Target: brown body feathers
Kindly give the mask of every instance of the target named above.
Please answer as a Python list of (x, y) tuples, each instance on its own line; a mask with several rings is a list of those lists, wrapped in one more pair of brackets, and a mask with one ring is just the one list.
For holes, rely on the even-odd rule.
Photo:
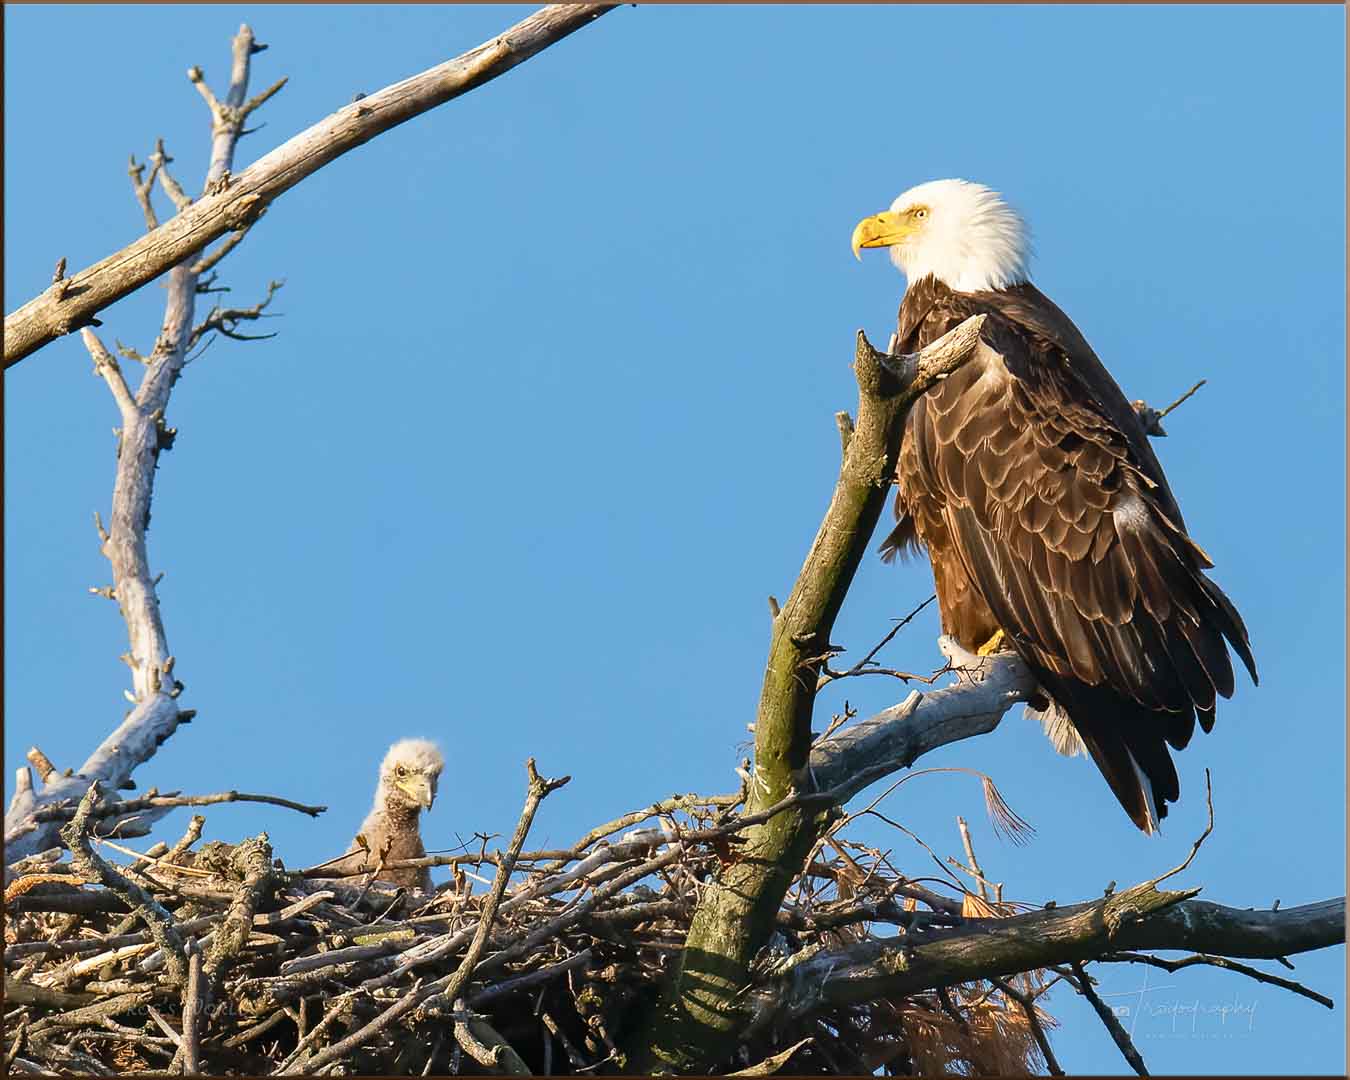
[(1073, 323), (1031, 284), (963, 294), (927, 276), (910, 286), (901, 305), (894, 352), (914, 353), (974, 314), (987, 313), (1009, 345), (1003, 358), (977, 358), (920, 398), (907, 420), (898, 465), (897, 526), (882, 548), (887, 560), (906, 547), (925, 545), (932, 562), (944, 629), (968, 649), (979, 648), (1000, 629), (1037, 675), (1048, 699), (1044, 708), (1065, 713), (1123, 806), (1141, 830), (1152, 831), (1180, 790), (1168, 748), (1185, 748), (1197, 719), (1207, 732), (1214, 722), (1216, 696), (1231, 696), (1235, 681), (1225, 639), (1257, 679), (1247, 632), (1234, 606), (1204, 572), (1212, 563), (1187, 534), (1180, 511), (1135, 412)]

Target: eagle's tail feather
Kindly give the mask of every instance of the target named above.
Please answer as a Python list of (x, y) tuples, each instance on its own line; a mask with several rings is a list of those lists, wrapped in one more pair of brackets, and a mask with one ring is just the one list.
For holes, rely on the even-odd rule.
[(1105, 686), (1092, 686), (1070, 679), (1056, 678), (1051, 672), (1036, 672), (1056, 703), (1066, 712), (1095, 763), (1131, 820), (1145, 833), (1155, 833), (1168, 810), (1167, 804), (1179, 799), (1179, 780), (1168, 747), (1170, 729), (1174, 727), (1179, 715), (1153, 710)]

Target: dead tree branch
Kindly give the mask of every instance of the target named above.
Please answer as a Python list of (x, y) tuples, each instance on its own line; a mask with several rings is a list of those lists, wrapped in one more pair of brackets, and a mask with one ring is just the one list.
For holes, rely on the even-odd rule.
[(1099, 959), (1123, 949), (1185, 949), (1252, 958), (1275, 958), (1345, 942), (1345, 898), (1276, 911), (1243, 910), (1192, 899), (1197, 890), (1163, 891), (1146, 882), (1088, 903), (1047, 909), (1000, 919), (972, 920), (929, 941), (867, 941), (841, 950), (821, 952), (793, 968), (789, 975), (767, 988), (760, 1007), (772, 1007), (777, 1015), (796, 1016), (826, 1005), (836, 1006), (1062, 964)]
[(1076, 978), (1077, 989), (1092, 1006), (1126, 1060), (1137, 1075), (1143, 1076), (1150, 1075), (1142, 1058), (1130, 1037), (1115, 1015), (1096, 992), (1091, 978), (1086, 972), (1082, 963), (1077, 960), (1070, 965)]
[[(59, 297), (50, 289), (5, 317), (4, 332), (6, 369), (64, 334), (88, 325), (98, 312), (174, 267), (178, 267), (221, 237), (249, 226), (279, 196), (327, 164), (378, 135), (494, 79), (614, 8), (615, 4), (559, 5), (544, 7), (500, 35), (454, 59), (353, 102), (278, 147), (238, 175), (229, 175), (233, 144), (242, 130), (243, 118), (281, 85), (246, 103), (242, 93), (228, 95), (224, 105), (203, 92), (212, 111), (215, 142), (204, 197), (141, 239), (67, 279)], [(236, 52), (235, 75), (247, 66)], [(193, 84), (205, 91), (199, 70)]]
[[(132, 671), (131, 711), (74, 775), (45, 783), (40, 795), (21, 778), (5, 818), (6, 864), (55, 844), (56, 824), (37, 818), (45, 807), (77, 801), (95, 779), (114, 789), (128, 788), (134, 770), (148, 760), (192, 712), (177, 706), (184, 685), (174, 676), (175, 658), (169, 647), (146, 543), (156, 471), (161, 452), (170, 448), (177, 432), (164, 421), (171, 391), (182, 370), (192, 340), (197, 277), (190, 266), (179, 263), (169, 271), (165, 317), (138, 390), (132, 394), (115, 359), (90, 330), (83, 335), (96, 369), (110, 388), (121, 419), (111, 515), (106, 531), (98, 521), (102, 552), (112, 565), (113, 583), (107, 594), (116, 599), (127, 626), (130, 647), (124, 658)], [(209, 192), (228, 176), (242, 122), (225, 124), (219, 116), (237, 114), (245, 105), (251, 57), (258, 50), (252, 30), (245, 24), (234, 38), (232, 80), (212, 130), (211, 161), (203, 184)], [(165, 169), (169, 159), (160, 140), (151, 159), (152, 176), (143, 183), (133, 163), (132, 180), (149, 224), (154, 218), (148, 187), (156, 175), (176, 200)], [(168, 811), (166, 806), (143, 810), (138, 826), (145, 827)], [(71, 302), (80, 290), (65, 288), (64, 299)], [(182, 212), (164, 228), (171, 228), (185, 216)]]

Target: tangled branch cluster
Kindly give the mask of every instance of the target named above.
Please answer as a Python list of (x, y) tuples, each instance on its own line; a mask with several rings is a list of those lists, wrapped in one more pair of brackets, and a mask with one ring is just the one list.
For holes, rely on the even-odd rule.
[[(699, 895), (726, 861), (740, 858), (740, 797), (679, 796), (599, 826), (566, 851), (479, 851), (415, 860), (451, 868), (452, 880), (431, 894), (402, 890), (362, 877), (326, 879), (324, 865), (301, 871), (284, 870), (264, 834), (238, 844), (198, 843), (204, 820), (196, 816), (182, 841), (141, 855), (90, 836), (90, 795), (63, 832), (75, 854), (65, 861), (57, 848), (17, 863), (6, 891), (6, 1071), (196, 1071), (231, 1074), (352, 1073), (564, 1073), (620, 1070), (627, 1038), (639, 1029), (659, 982), (678, 960)], [(1047, 982), (1035, 971), (1003, 987), (981, 983), (824, 1010), (782, 1022), (763, 1010), (721, 1072), (741, 1069), (831, 1072), (1029, 1071), (1042, 1064), (1037, 1026), (1051, 1021), (1033, 1003)], [(866, 939), (872, 930), (925, 940), (971, 915), (989, 917), (1005, 905), (941, 896), (900, 873), (884, 854), (832, 834), (796, 881), (779, 913), (774, 941), (757, 962), (757, 982), (780, 980), (791, 961)], [(512, 848), (519, 848), (542, 792), (526, 810)], [(494, 867), (505, 891), (496, 905), (485, 873)], [(481, 954), (464, 961), (481, 935)]]

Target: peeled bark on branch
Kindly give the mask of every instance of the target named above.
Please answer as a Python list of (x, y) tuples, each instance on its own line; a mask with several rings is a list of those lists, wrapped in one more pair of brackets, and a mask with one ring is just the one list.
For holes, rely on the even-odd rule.
[[(279, 196), (328, 163), (390, 129), (495, 78), (617, 6), (613, 4), (557, 5), (542, 8), (495, 38), (447, 62), (348, 104), (277, 148), (235, 177), (223, 167), (203, 198), (139, 240), (68, 278), (61, 277), (48, 289), (6, 317), (4, 367), (9, 367), (62, 335), (92, 324), (96, 313), (193, 256), (224, 234), (246, 230)], [(222, 160), (214, 152), (211, 165), (214, 171)], [(237, 111), (245, 104), (230, 103)]]
[(813, 745), (810, 755), (811, 772), (817, 787), (835, 792), (841, 804), (883, 776), (910, 766), (921, 756), (947, 744), (990, 732), (996, 728), (1007, 709), (1026, 700), (1035, 687), (1034, 676), (1017, 655), (1003, 653), (984, 658), (965, 651), (952, 639), (945, 636), (938, 641), (957, 678), (956, 684), (931, 691), (913, 691), (904, 701), (863, 720), (852, 723)]

